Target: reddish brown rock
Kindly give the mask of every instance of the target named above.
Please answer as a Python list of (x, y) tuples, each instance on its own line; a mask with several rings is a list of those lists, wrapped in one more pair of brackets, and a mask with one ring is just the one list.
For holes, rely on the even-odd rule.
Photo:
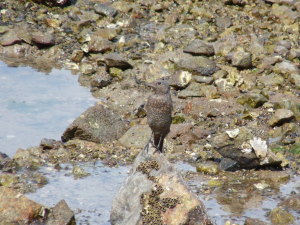
[(18, 222), (24, 224), (22, 223), (27, 223), (39, 217), (39, 214), (43, 207), (43, 206), (31, 200), (30, 200), (21, 194), (10, 189), (11, 188), (4, 187), (0, 187), (0, 221), (2, 222), (13, 223)]
[(33, 34), (32, 41), (36, 43), (37, 44), (41, 45), (50, 46), (55, 44), (55, 41), (53, 35), (45, 33), (38, 32)]

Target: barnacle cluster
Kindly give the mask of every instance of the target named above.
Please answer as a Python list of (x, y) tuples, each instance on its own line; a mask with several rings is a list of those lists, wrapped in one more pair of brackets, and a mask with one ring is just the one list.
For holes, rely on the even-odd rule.
[(153, 161), (148, 161), (142, 162), (137, 166), (136, 171), (140, 171), (144, 173), (144, 174), (148, 174), (148, 176), (150, 172), (152, 169), (159, 170), (160, 168), (160, 164), (155, 160), (151, 160)]
[(160, 169), (160, 165), (157, 161), (153, 160), (151, 161), (146, 161), (141, 163), (137, 166), (136, 171), (140, 171), (147, 175), (147, 179), (154, 181), (155, 183), (151, 189), (151, 191), (147, 193), (143, 193), (140, 198), (140, 202), (142, 206), (142, 210), (141, 213), (143, 224), (152, 225), (162, 225), (161, 212), (165, 212), (167, 208), (174, 208), (179, 202), (178, 198), (163, 198), (161, 199), (159, 195), (164, 192), (162, 185), (156, 183), (158, 181), (157, 177), (149, 175), (149, 174), (152, 169), (158, 170)]
[(165, 207), (168, 208), (173, 208), (179, 203), (180, 203), (179, 199), (177, 198), (162, 198), (162, 202)]

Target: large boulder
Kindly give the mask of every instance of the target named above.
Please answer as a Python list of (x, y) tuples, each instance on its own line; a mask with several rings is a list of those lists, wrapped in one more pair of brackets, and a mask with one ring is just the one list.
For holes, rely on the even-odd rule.
[(110, 219), (112, 225), (131, 224), (131, 225), (152, 224), (166, 224), (170, 225), (181, 224), (197, 224), (202, 225), (215, 224), (209, 216), (207, 210), (204, 205), (188, 187), (182, 177), (171, 163), (170, 164), (164, 155), (157, 153), (153, 154), (156, 148), (149, 147), (148, 152), (146, 148), (138, 155), (131, 170), (116, 195), (113, 201)]
[(77, 118), (75, 120), (65, 131), (62, 136), (62, 141), (67, 141), (74, 138), (100, 143), (119, 139), (126, 131), (124, 122), (117, 113), (110, 109), (106, 106), (99, 104), (96, 105), (88, 109), (81, 115)]

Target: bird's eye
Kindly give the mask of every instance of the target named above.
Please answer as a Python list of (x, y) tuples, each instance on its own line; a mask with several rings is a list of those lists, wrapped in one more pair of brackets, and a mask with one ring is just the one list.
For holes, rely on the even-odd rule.
[(161, 85), (161, 82), (158, 82), (158, 85)]

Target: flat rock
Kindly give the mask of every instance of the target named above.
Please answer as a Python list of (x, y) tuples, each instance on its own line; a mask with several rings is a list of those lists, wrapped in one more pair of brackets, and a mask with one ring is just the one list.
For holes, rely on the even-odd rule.
[(179, 173), (175, 168), (166, 158), (163, 154), (153, 154), (156, 148), (150, 147), (147, 154), (146, 148), (138, 155), (129, 174), (118, 191), (113, 201), (111, 212), (110, 219), (112, 225), (118, 225), (129, 224), (133, 225), (144, 224), (152, 221), (161, 224), (175, 225), (180, 224), (215, 224), (213, 220), (209, 217), (206, 207), (189, 188)]
[(107, 86), (111, 84), (112, 83), (112, 79), (110, 75), (105, 71), (100, 71), (98, 70), (93, 76), (91, 80), (91, 86), (93, 87), (102, 88)]
[(175, 62), (175, 66), (177, 70), (185, 70), (190, 72), (194, 75), (210, 76), (215, 73), (218, 69), (215, 62), (207, 58), (200, 56), (189, 56), (191, 57), (186, 57), (182, 58)]
[(125, 60), (122, 56), (116, 53), (111, 53), (104, 55), (105, 62), (107, 67), (116, 67), (122, 69), (127, 69), (132, 68), (132, 65)]
[(32, 41), (39, 45), (41, 45), (50, 46), (55, 44), (55, 40), (53, 35), (48, 33), (44, 33), (39, 32), (32, 34)]
[(22, 41), (22, 39), (20, 38), (15, 30), (10, 30), (10, 31), (6, 33), (2, 36), (0, 40), (0, 44), (3, 46), (8, 46), (13, 45), (19, 43), (23, 42)]
[(125, 132), (125, 124), (117, 113), (106, 106), (99, 104), (96, 105), (88, 109), (73, 122), (65, 131), (62, 136), (62, 140), (66, 141), (77, 138), (78, 139), (90, 141), (98, 143), (115, 140), (119, 139)]
[(23, 224), (28, 223), (28, 222), (38, 218), (41, 211), (43, 207), (43, 205), (37, 203), (31, 200), (19, 193), (9, 188), (5, 187), (1, 186), (3, 187), (0, 187), (0, 220), (1, 222), (5, 222), (8, 224), (22, 223)]
[(206, 56), (210, 56), (214, 55), (214, 50), (213, 46), (199, 39), (194, 39), (183, 51), (183, 52), (188, 53), (195, 56), (199, 56), (203, 55)]
[(117, 12), (118, 11), (113, 8), (109, 6), (102, 4), (95, 4), (94, 7), (95, 12), (99, 14), (104, 16), (108, 16), (112, 17), (116, 16)]
[(285, 109), (277, 109), (274, 114), (269, 121), (269, 125), (273, 127), (275, 126), (279, 126), (286, 122), (290, 122), (291, 120), (295, 119), (295, 115), (294, 114), (291, 110)]
[(245, 221), (244, 225), (271, 225), (271, 224), (264, 221), (257, 219), (249, 218), (248, 217)]

